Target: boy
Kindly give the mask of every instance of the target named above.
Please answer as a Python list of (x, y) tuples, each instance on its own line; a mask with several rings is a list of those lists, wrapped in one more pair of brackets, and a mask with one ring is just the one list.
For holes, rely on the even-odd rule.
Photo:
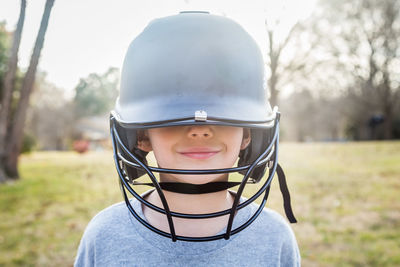
[[(156, 20), (149, 24), (144, 30), (130, 45), (122, 68), (120, 95), (110, 119), (115, 161), (125, 202), (111, 206), (94, 217), (87, 228), (81, 242), (75, 264), (77, 266), (252, 266), (300, 266), (300, 258), (296, 240), (290, 228), (279, 214), (263, 208), (267, 199), (272, 178), (277, 170), (285, 202), (285, 210), (291, 222), (295, 222), (291, 210), (283, 174), (277, 162), (279, 131), (279, 114), (276, 110), (272, 111), (265, 97), (264, 82), (264, 65), (260, 51), (252, 38), (237, 24), (228, 18), (211, 15), (206, 12), (182, 12), (181, 14)], [(248, 200), (241, 197), (244, 188), (249, 184), (261, 185)], [(133, 189), (137, 185), (148, 185), (156, 188), (140, 195)], [(228, 181), (229, 173), (237, 171), (244, 175), (241, 182)], [(151, 150), (154, 154), (158, 167), (147, 166), (146, 156)], [(258, 206), (251, 203), (263, 193), (262, 205)], [(147, 183), (142, 181), (143, 173), (151, 179)], [(136, 198), (128, 199), (127, 191)], [(236, 192), (227, 189), (238, 186)], [(159, 172), (159, 180), (155, 177), (154, 172)], [(266, 168), (269, 174), (263, 179)], [(238, 167), (233, 167), (238, 158)]]

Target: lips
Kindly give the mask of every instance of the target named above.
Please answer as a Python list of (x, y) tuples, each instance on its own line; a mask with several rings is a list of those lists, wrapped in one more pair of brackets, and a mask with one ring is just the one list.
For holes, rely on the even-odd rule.
[(179, 153), (187, 157), (194, 159), (207, 159), (212, 157), (221, 151), (217, 149), (203, 148), (193, 148), (191, 149), (180, 152)]

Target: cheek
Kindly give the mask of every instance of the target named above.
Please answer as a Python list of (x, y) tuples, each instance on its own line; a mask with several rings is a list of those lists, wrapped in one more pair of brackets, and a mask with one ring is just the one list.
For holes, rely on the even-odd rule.
[(154, 140), (151, 140), (152, 145), (154, 154), (157, 159), (159, 158), (163, 158), (166, 153), (167, 149), (164, 142), (157, 142), (159, 141), (152, 139)]
[(151, 131), (150, 129), (149, 133), (149, 137), (153, 150), (154, 155), (157, 160), (158, 165), (162, 167), (163, 166), (167, 166), (171, 165), (171, 152), (173, 148), (174, 140), (174, 136), (168, 135), (170, 134), (160, 131)]
[(243, 130), (242, 128), (232, 127), (225, 127), (227, 128), (223, 128), (223, 131), (219, 131), (218, 138), (218, 139), (222, 141), (225, 146), (227, 152), (220, 156), (223, 156), (223, 162), (224, 163), (220, 162), (218, 167), (223, 167), (227, 168), (232, 167), (237, 160), (240, 152), (240, 149), (243, 136)]
[(227, 138), (224, 140), (228, 140), (227, 142), (227, 146), (229, 150), (235, 154), (239, 154), (241, 145), (243, 138), (243, 129), (241, 128), (232, 128), (234, 129), (230, 129), (224, 133), (224, 138)]

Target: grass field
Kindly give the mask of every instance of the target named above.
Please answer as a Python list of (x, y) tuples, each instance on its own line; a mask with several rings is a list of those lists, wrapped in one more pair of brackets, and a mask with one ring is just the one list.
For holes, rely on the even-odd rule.
[[(281, 145), (280, 161), (286, 172), (292, 196), (292, 204), (299, 223), (292, 226), (296, 234), (301, 252), (303, 266), (400, 266), (400, 142), (383, 142), (379, 143), (321, 143), (295, 144), (285, 143)], [(81, 155), (71, 152), (37, 152), (21, 157), (21, 173), (23, 178), (17, 182), (0, 185), (0, 266), (68, 266), (72, 265), (80, 238), (90, 218), (102, 209), (113, 203), (122, 201), (113, 164), (111, 152), (93, 152)], [(283, 214), (282, 201), (278, 186), (274, 182), (268, 205)]]

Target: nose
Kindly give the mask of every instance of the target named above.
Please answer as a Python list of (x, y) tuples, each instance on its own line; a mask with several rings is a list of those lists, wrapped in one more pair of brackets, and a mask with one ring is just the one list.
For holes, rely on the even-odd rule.
[(201, 125), (203, 126), (189, 126), (188, 133), (188, 137), (193, 139), (202, 138), (207, 139), (212, 137), (213, 136), (213, 132), (210, 126), (206, 125)]

